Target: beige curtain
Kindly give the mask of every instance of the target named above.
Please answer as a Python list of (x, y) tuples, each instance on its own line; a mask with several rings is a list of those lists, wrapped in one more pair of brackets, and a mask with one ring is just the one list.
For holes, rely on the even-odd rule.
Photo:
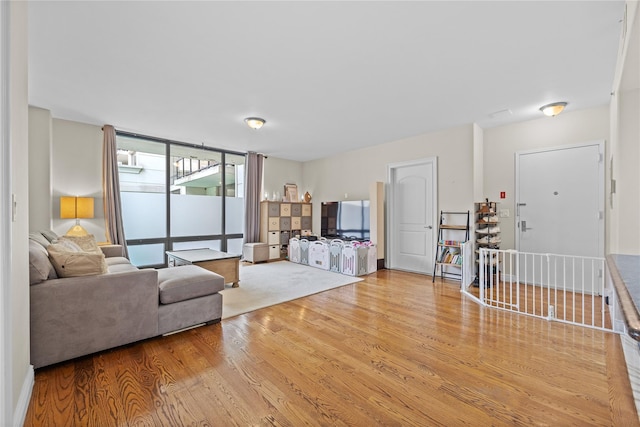
[(249, 152), (246, 156), (245, 177), (245, 220), (244, 243), (250, 243), (259, 242), (260, 209), (264, 155), (253, 152)]
[(103, 183), (104, 213), (107, 237), (112, 244), (117, 244), (122, 245), (124, 256), (128, 258), (128, 253), (124, 231), (122, 215), (119, 180), (116, 141), (116, 132), (114, 127), (110, 125), (103, 125), (103, 132), (104, 136), (103, 143), (103, 169), (102, 173)]

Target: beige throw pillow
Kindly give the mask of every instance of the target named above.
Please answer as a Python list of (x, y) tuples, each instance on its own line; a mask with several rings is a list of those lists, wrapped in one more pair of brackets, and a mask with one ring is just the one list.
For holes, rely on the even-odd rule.
[(82, 251), (87, 252), (91, 252), (102, 253), (96, 242), (95, 237), (90, 234), (85, 236), (62, 236), (57, 239), (57, 243), (61, 243), (66, 244), (67, 242), (71, 242), (78, 246)]
[(101, 253), (84, 251), (75, 243), (67, 240), (63, 242), (52, 244), (47, 248), (51, 261), (59, 277), (67, 277), (86, 276), (103, 274), (107, 272), (107, 266), (104, 255)]

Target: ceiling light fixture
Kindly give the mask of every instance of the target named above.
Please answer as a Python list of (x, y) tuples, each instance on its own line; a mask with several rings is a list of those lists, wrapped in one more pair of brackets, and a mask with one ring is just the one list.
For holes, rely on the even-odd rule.
[(264, 125), (266, 121), (264, 119), (256, 117), (249, 117), (244, 119), (244, 120), (250, 128), (254, 129), (255, 130), (259, 129)]
[(545, 105), (541, 107), (540, 106), (540, 111), (547, 116), (551, 116), (549, 117), (555, 116), (559, 114), (563, 111), (567, 104), (567, 102), (555, 102), (557, 103), (553, 103)]

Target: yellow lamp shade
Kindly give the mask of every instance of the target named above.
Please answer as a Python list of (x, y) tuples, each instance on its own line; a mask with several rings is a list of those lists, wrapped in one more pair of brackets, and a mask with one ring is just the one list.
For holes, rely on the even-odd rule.
[(76, 197), (60, 197), (60, 219), (76, 219)]
[(60, 219), (94, 218), (94, 199), (90, 197), (76, 197), (64, 196), (60, 198)]
[(94, 199), (90, 197), (77, 197), (76, 200), (76, 218), (94, 218)]

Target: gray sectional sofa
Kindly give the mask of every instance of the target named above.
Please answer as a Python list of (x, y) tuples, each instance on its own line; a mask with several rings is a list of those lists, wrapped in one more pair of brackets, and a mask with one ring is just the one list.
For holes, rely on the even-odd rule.
[(60, 278), (48, 256), (47, 247), (57, 237), (48, 231), (30, 234), (30, 320), (31, 364), (37, 368), (141, 340), (176, 331), (203, 323), (212, 323), (220, 320), (222, 313), (222, 295), (218, 292), (224, 289), (224, 279), (219, 275), (195, 266), (186, 266), (163, 269), (138, 269), (122, 256), (122, 247), (114, 245), (100, 247), (105, 256), (106, 272), (101, 274)]

